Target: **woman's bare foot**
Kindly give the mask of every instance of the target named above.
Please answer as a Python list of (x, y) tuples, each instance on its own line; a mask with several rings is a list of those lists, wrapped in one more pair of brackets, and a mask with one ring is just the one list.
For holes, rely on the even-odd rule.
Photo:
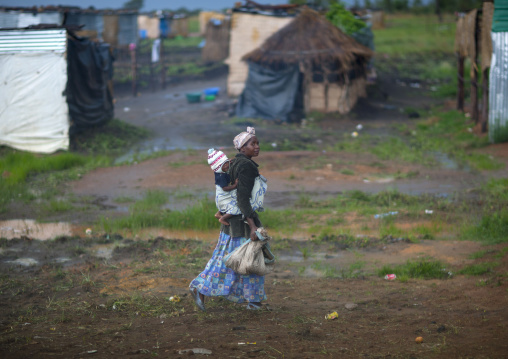
[(230, 225), (230, 223), (224, 219), (223, 220), (222, 215), (219, 219), (219, 221), (220, 223), (225, 225), (228, 226)]

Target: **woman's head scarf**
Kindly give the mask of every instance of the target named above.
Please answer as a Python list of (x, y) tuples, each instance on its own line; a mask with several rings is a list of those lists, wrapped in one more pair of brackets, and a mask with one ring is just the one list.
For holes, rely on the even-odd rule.
[(246, 132), (242, 132), (235, 137), (233, 141), (236, 149), (239, 150), (253, 137), (255, 136), (255, 128), (253, 127), (247, 127), (247, 131)]

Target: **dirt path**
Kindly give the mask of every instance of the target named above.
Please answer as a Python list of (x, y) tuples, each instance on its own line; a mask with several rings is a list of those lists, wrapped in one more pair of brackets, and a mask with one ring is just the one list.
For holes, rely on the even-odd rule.
[[(244, 129), (247, 123), (231, 121), (228, 113), (234, 106), (233, 101), (225, 97), (226, 87), (225, 76), (213, 80), (180, 84), (163, 91), (143, 94), (136, 98), (125, 97), (116, 102), (117, 117), (126, 122), (149, 129), (154, 135), (120, 160), (125, 160), (134, 153), (149, 153), (167, 149), (193, 149), (136, 164), (99, 169), (84, 176), (81, 180), (71, 184), (70, 191), (76, 195), (100, 198), (106, 206), (119, 207), (114, 198), (127, 196), (139, 199), (147, 189), (160, 189), (175, 194), (181, 191), (212, 196), (214, 191), (212, 174), (206, 163), (206, 149), (212, 147), (225, 147), (225, 151), (231, 158), (236, 153), (231, 145), (233, 137)], [(419, 194), (425, 193), (442, 196), (451, 196), (456, 192), (467, 190), (485, 182), (488, 176), (508, 176), (507, 170), (485, 173), (458, 168), (451, 160), (445, 158), (442, 166), (437, 168), (403, 164), (392, 161), (381, 161), (372, 155), (359, 153), (334, 153), (301, 151), (269, 152), (264, 151), (257, 159), (262, 173), (269, 179), (269, 195), (265, 198), (270, 209), (290, 206), (303, 192), (321, 199), (354, 189), (374, 193), (388, 189), (396, 189), (404, 193)], [(362, 133), (380, 135), (393, 131), (393, 124), (414, 121), (396, 109), (406, 106), (420, 108), (431, 105), (435, 100), (424, 96), (424, 90), (403, 86), (387, 80), (371, 90), (371, 97), (360, 102), (352, 113), (334, 121), (322, 122), (320, 131), (284, 126), (262, 126), (257, 129), (258, 137), (266, 143), (274, 143), (310, 135), (309, 140), (319, 144), (328, 141), (327, 134), (350, 134), (360, 122), (364, 126)], [(198, 92), (207, 87), (220, 87), (221, 94), (215, 102), (187, 103), (185, 93)], [(190, 203), (173, 198), (169, 208), (178, 209)], [(379, 95), (379, 87), (388, 98)], [(191, 164), (182, 169), (181, 163)]]

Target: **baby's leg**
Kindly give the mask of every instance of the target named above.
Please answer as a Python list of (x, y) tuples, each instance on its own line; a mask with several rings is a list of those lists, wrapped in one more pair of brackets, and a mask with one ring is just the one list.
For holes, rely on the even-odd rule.
[(229, 226), (230, 224), (227, 220), (233, 216), (234, 215), (230, 214), (227, 213), (223, 215), (219, 220), (219, 222), (225, 225)]
[(215, 214), (215, 218), (220, 219), (222, 217), (222, 213), (219, 211)]

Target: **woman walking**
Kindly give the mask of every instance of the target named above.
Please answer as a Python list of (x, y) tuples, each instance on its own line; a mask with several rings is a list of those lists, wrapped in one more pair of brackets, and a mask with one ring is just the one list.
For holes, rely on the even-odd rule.
[(229, 219), (230, 226), (222, 224), (218, 242), (211, 258), (204, 269), (190, 284), (190, 292), (196, 304), (200, 310), (205, 311), (205, 296), (222, 296), (235, 303), (247, 303), (247, 309), (261, 309), (261, 301), (266, 300), (266, 295), (264, 289), (264, 276), (252, 275), (241, 275), (226, 267), (223, 261), (224, 257), (250, 239), (254, 241), (258, 240), (256, 230), (262, 226), (257, 214), (252, 208), (250, 200), (253, 187), (259, 174), (258, 165), (251, 159), (258, 156), (260, 151), (259, 144), (254, 128), (247, 127), (247, 131), (241, 133), (234, 138), (234, 145), (239, 152), (232, 163), (229, 171), (232, 184), (238, 179), (237, 196), (238, 206), (243, 214), (234, 216)]

